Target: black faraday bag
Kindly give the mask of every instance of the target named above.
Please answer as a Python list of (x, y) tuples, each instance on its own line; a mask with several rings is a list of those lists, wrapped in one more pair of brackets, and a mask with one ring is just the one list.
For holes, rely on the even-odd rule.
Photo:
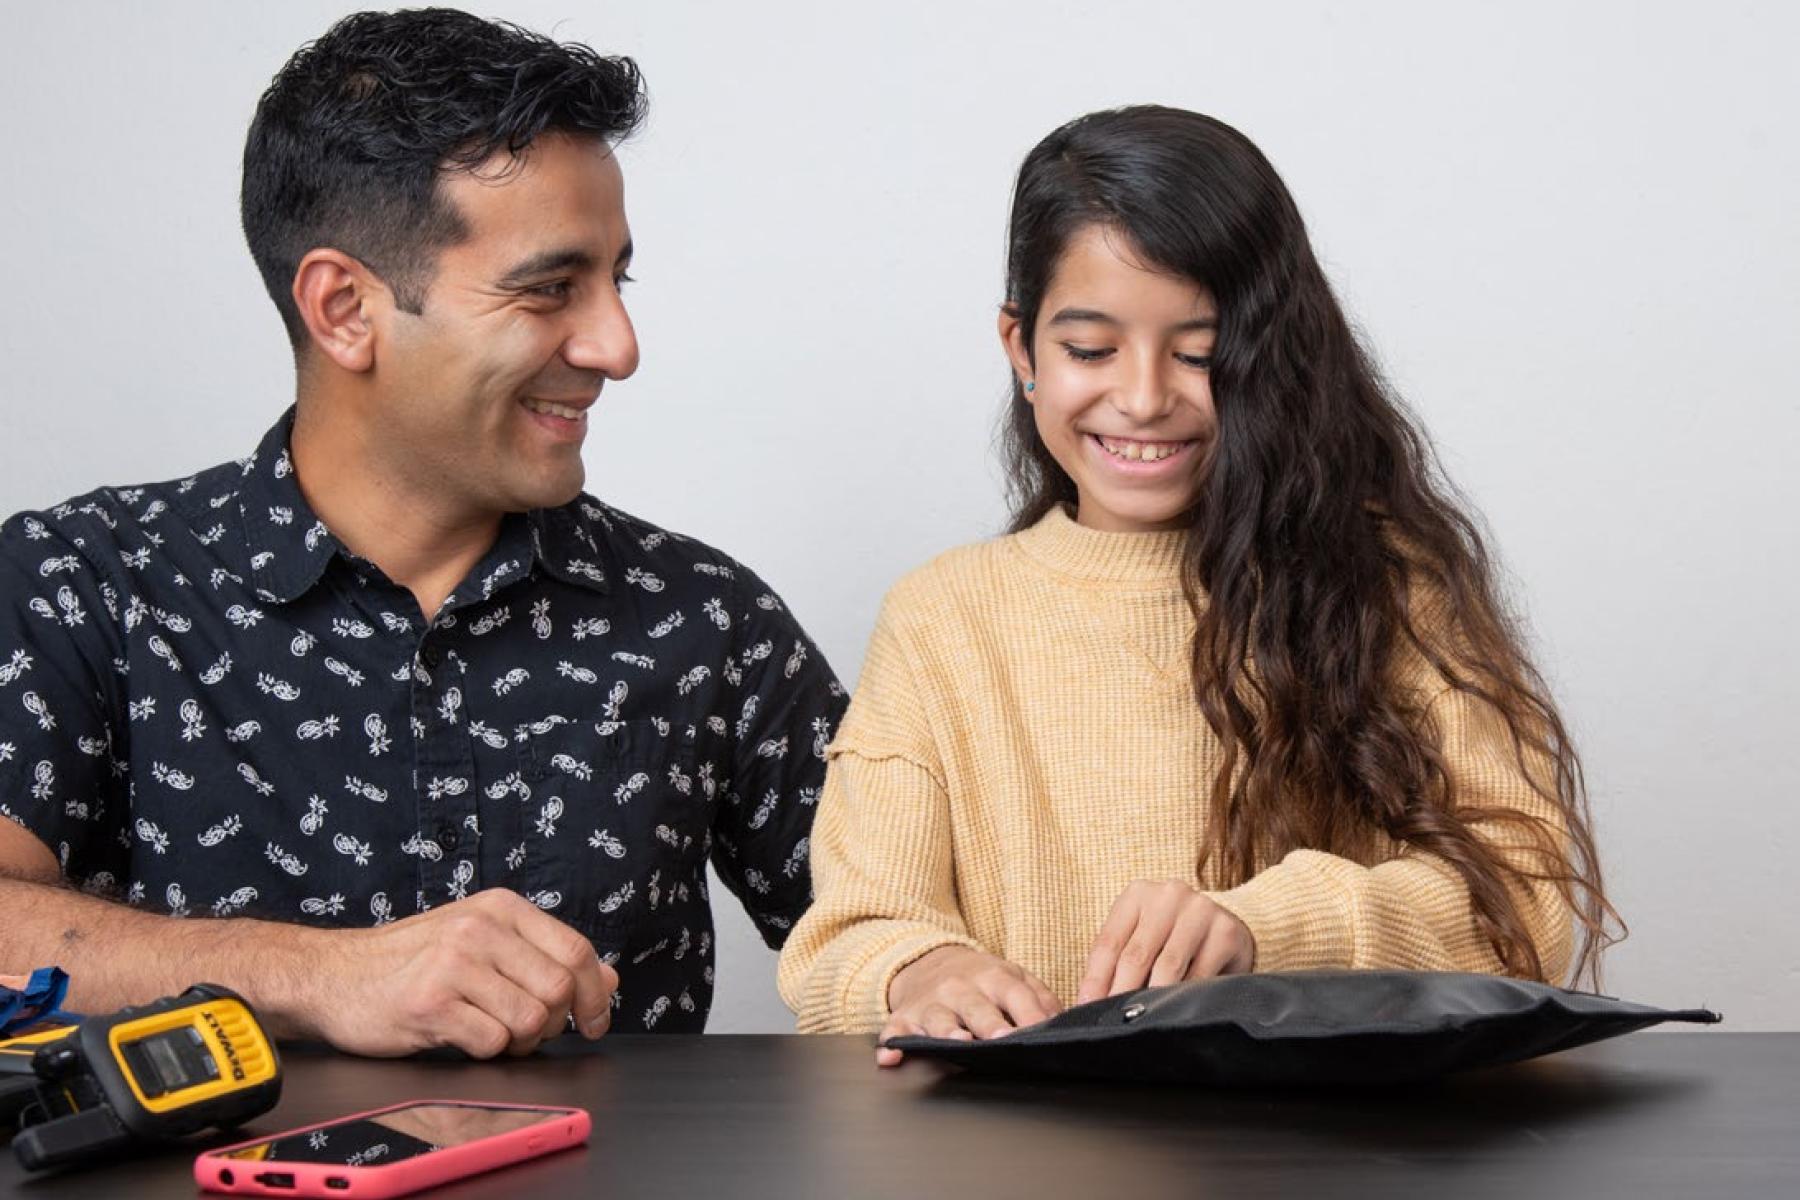
[(1315, 971), (1238, 975), (1133, 992), (1071, 1009), (1047, 1021), (986, 1042), (906, 1036), (885, 1043), (911, 1056), (933, 1058), (982, 1072), (1238, 1086), (1404, 1083), (1469, 1069), (1515, 1062), (1636, 1031), (1666, 1021), (1718, 1023), (1720, 1016), (1704, 1009), (1667, 1010), (1490, 974), (1384, 971)]

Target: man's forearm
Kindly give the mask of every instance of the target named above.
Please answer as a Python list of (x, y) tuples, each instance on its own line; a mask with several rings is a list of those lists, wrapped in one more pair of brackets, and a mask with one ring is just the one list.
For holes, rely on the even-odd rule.
[(177, 993), (198, 981), (226, 985), (252, 1002), (273, 1036), (318, 1037), (315, 1019), (316, 966), (330, 939), (350, 933), (241, 918), (177, 918), (147, 913), (59, 886), (0, 877), (0, 966), (19, 971), (56, 964), (69, 973), (72, 984), (64, 1007), (76, 1012), (99, 1013)]

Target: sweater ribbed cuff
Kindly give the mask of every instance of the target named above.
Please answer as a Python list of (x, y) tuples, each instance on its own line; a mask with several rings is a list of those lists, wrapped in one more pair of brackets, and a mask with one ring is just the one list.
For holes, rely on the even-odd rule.
[[(1300, 850), (1236, 888), (1206, 894), (1246, 925), (1257, 943), (1253, 971), (1263, 972), (1352, 967), (1355, 956), (1354, 892), (1341, 886), (1326, 868), (1331, 856)], [(1307, 860), (1327, 860), (1325, 864)]]
[(874, 939), (862, 948), (862, 960), (846, 974), (841, 992), (837, 996), (809, 995), (802, 1007), (798, 1028), (800, 1033), (877, 1033), (889, 1019), (888, 991), (894, 977), (904, 968), (935, 949), (952, 945), (962, 945), (979, 950), (979, 944), (965, 937), (925, 926), (914, 930), (898, 931)]

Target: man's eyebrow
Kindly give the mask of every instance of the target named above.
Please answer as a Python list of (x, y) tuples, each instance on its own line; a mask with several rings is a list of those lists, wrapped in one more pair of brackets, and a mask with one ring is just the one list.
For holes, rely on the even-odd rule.
[[(584, 250), (569, 248), (541, 252), (513, 266), (497, 283), (503, 289), (518, 288), (548, 275), (566, 271), (582, 272), (591, 269), (595, 262), (593, 255)], [(619, 252), (614, 264), (614, 271), (622, 270), (629, 264), (634, 252), (634, 244), (628, 240)]]
[[(1070, 307), (1059, 310), (1046, 325), (1051, 327), (1068, 324), (1089, 323), (1099, 323), (1117, 326), (1121, 323), (1116, 318), (1100, 310)], [(1199, 317), (1173, 326), (1172, 332), (1186, 332), (1200, 330), (1217, 330), (1218, 322), (1216, 317)]]
[(589, 269), (593, 264), (593, 256), (584, 250), (572, 249), (559, 249), (540, 252), (515, 265), (504, 274), (498, 282), (501, 288), (518, 287), (551, 274), (571, 270), (580, 271)]

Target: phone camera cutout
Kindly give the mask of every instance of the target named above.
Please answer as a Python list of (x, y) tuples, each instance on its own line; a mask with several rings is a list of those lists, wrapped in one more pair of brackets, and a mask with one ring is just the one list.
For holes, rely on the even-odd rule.
[(224, 1168), (219, 1171), (218, 1178), (219, 1182), (227, 1186), (233, 1185), (235, 1181), (235, 1177), (233, 1171), (228, 1168)]

